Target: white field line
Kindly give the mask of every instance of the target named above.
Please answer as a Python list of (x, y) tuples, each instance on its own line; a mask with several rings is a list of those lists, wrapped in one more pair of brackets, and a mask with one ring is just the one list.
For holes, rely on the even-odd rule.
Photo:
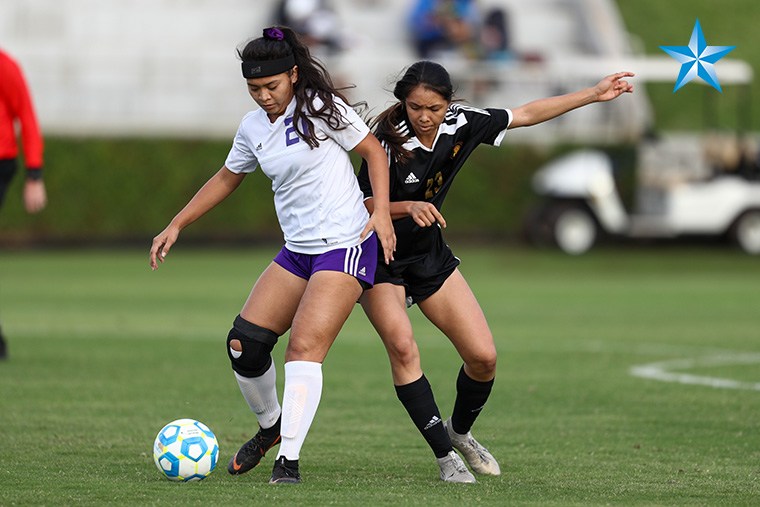
[(691, 358), (678, 359), (632, 366), (629, 370), (630, 374), (637, 377), (668, 382), (673, 382), (692, 385), (701, 385), (716, 388), (749, 390), (760, 391), (760, 382), (744, 382), (731, 379), (677, 372), (677, 370), (687, 370), (702, 367), (713, 367), (720, 366), (756, 364), (760, 363), (760, 354), (724, 354)]

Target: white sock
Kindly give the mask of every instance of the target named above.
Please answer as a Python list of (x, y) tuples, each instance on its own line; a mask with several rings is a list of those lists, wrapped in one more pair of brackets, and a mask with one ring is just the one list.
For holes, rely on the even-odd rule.
[(281, 435), (282, 437), (278, 457), (283, 456), (289, 460), (298, 460), (300, 451), (317, 410), (320, 401), (323, 381), (321, 367), (321, 363), (305, 361), (293, 361), (285, 363), (285, 381), (282, 410)]
[(234, 373), (243, 396), (251, 409), (255, 414), (258, 420), (259, 424), (262, 428), (270, 428), (275, 424), (281, 413), (281, 408), (278, 400), (276, 386), (276, 369), (273, 361), (270, 367), (262, 376), (252, 378), (244, 377), (235, 372)]

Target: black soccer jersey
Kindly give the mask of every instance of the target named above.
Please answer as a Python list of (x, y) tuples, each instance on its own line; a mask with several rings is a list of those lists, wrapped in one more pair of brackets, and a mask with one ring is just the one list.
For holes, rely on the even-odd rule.
[[(412, 153), (412, 157), (405, 163), (390, 162), (390, 201), (424, 201), (433, 203), (439, 211), (453, 181), (469, 156), (480, 143), (499, 145), (512, 119), (511, 111), (503, 109), (480, 109), (459, 104), (451, 103), (439, 128), (432, 149), (426, 147), (413, 135), (403, 146)], [(419, 253), (424, 250), (426, 242), (422, 236), (429, 235), (416, 226), (410, 216), (394, 221), (397, 238), (397, 253), (402, 254), (412, 247), (411, 242), (417, 243), (413, 249)], [(372, 195), (367, 165), (363, 161), (358, 177), (360, 186), (366, 199)], [(403, 119), (396, 127), (401, 134), (413, 132), (411, 125)]]

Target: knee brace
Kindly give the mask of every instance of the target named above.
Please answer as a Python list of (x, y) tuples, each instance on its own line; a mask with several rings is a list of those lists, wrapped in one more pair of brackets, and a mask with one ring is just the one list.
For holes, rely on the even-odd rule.
[[(250, 378), (259, 376), (266, 372), (272, 363), (271, 352), (277, 342), (279, 335), (272, 331), (249, 322), (238, 315), (235, 320), (227, 338), (227, 352), (231, 362), (232, 369), (242, 376)], [(233, 350), (230, 345), (231, 340), (240, 340), (242, 351), (238, 352)]]

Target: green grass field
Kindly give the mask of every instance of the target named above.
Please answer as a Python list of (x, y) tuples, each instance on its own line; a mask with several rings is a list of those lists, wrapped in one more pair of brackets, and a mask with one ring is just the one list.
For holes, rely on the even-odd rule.
[[(578, 259), (552, 252), (505, 248), (458, 250), (464, 272), (482, 303), (496, 337), (500, 358), (495, 391), (474, 432), (502, 463), (503, 476), (482, 478), (477, 485), (451, 485), (440, 482), (432, 455), (395, 398), (384, 350), (358, 307), (326, 360), (323, 400), (300, 459), (304, 483), (295, 487), (267, 485), (273, 456), (246, 476), (230, 477), (225, 470), (227, 460), (257, 427), (231, 376), (223, 339), (253, 282), (276, 248), (226, 251), (188, 249), (179, 244), (158, 272), (149, 271), (146, 251), (0, 252), (0, 317), (10, 345), (10, 359), (0, 365), (0, 505), (296, 505), (758, 505), (760, 493), (760, 261), (729, 249), (676, 247), (599, 250)], [(181, 416), (201, 419), (215, 431), (221, 446), (219, 469), (201, 483), (177, 484), (163, 479), (152, 462), (152, 441), (162, 425)], [(427, 323), (412, 309), (425, 369), (445, 418), (453, 405), (453, 384), (460, 363), (451, 346)], [(661, 367), (667, 373), (689, 374), (708, 383), (719, 377), (732, 381), (727, 389), (631, 376), (632, 367), (679, 360)], [(282, 385), (282, 342), (275, 351)]]

